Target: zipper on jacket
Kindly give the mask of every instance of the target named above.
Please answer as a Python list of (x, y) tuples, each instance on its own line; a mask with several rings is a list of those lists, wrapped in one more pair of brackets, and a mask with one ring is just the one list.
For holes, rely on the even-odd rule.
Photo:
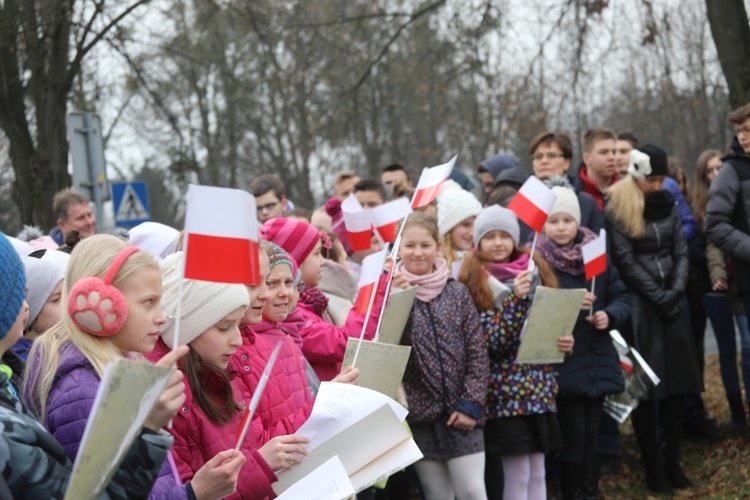
[(654, 255), (659, 272), (661, 279), (661, 287), (664, 288), (665, 284), (665, 277), (663, 269), (659, 258), (659, 254), (658, 250), (661, 248), (661, 243), (660, 232), (656, 223), (652, 221), (652, 224), (655, 230), (657, 241), (657, 249), (654, 253)]
[(429, 303), (426, 303), (426, 307), (430, 321), (429, 322), (434, 338), (437, 357), (440, 367), (441, 382), (443, 393), (443, 409), (448, 411), (450, 415), (454, 410), (448, 407), (448, 399), (449, 395), (445, 379), (445, 373), (442, 367), (444, 366), (443, 362), (438, 334), (434, 317)]

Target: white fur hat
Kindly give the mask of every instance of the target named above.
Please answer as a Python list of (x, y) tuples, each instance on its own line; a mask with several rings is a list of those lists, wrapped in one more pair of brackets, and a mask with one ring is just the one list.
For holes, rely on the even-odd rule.
[(234, 310), (240, 307), (247, 307), (249, 303), (249, 295), (245, 286), (240, 284), (226, 284), (186, 279), (182, 278), (182, 268), (183, 252), (177, 252), (164, 259), (160, 264), (163, 284), (162, 307), (169, 319), (161, 329), (163, 342), (171, 348), (173, 343), (175, 323), (174, 319), (177, 309), (177, 300), (180, 281), (184, 281), (183, 286), (179, 339), (179, 345), (188, 344), (217, 323)]
[(155, 259), (158, 262), (174, 251), (177, 241), (180, 232), (169, 226), (157, 222), (147, 221), (136, 226), (128, 231), (128, 236), (130, 244), (138, 247), (142, 250), (149, 252)]
[(560, 186), (554, 186), (551, 190), (557, 196), (556, 200), (549, 213), (550, 217), (552, 215), (561, 213), (569, 215), (575, 219), (576, 223), (580, 226), (581, 220), (581, 212), (578, 197), (572, 189)]
[(437, 220), (439, 231), (439, 235), (442, 237), (467, 218), (478, 215), (479, 211), (482, 209), (482, 205), (472, 193), (463, 189), (454, 181), (450, 180), (445, 183), (441, 193), (437, 199)]

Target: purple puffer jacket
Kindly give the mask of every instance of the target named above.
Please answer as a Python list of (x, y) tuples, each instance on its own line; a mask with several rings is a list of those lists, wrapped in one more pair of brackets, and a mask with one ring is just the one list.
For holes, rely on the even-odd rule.
[[(62, 445), (70, 460), (74, 462), (82, 439), (87, 420), (92, 408), (100, 382), (99, 378), (90, 362), (74, 344), (68, 343), (63, 346), (60, 353), (60, 363), (53, 386), (48, 398), (45, 425), (49, 431)], [(182, 485), (174, 471), (174, 461), (170, 453), (162, 466), (149, 498), (154, 500), (188, 499), (186, 487)], [(38, 364), (38, 359), (33, 359), (28, 366), (31, 370)]]

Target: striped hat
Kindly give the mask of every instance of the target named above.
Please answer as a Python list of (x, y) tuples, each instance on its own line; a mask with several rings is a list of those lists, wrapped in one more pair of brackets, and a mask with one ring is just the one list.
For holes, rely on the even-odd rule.
[(307, 222), (284, 218), (274, 218), (265, 222), (260, 231), (261, 238), (268, 240), (284, 249), (294, 260), (298, 265), (302, 265), (315, 246), (321, 239), (321, 233)]

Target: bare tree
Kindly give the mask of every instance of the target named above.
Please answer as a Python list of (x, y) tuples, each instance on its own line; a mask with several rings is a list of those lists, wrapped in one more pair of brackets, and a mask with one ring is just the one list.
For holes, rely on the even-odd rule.
[(70, 185), (71, 180), (67, 171), (68, 149), (66, 130), (66, 113), (69, 93), (85, 57), (100, 42), (122, 21), (148, 0), (134, 0), (128, 3), (102, 0), (91, 2), (77, 2), (73, 0), (6, 0), (0, 3), (0, 125), (9, 142), (9, 153), (14, 171), (13, 198), (19, 209), (23, 222), (51, 226), (54, 222), (50, 207), (52, 197), (57, 190)]
[(708, 18), (713, 36), (729, 91), (729, 97), (732, 107), (736, 108), (750, 102), (750, 66), (747, 62), (750, 58), (750, 28), (744, 2), (743, 0), (706, 0)]

